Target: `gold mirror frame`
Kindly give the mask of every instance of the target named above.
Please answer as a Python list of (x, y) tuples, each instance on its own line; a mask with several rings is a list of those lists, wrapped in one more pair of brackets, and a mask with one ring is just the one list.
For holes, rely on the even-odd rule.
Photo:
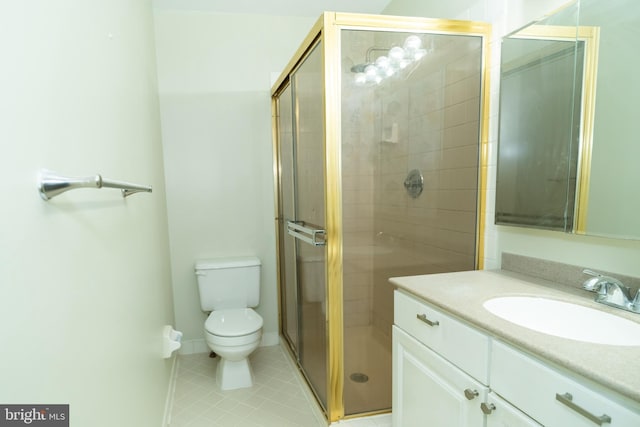
[(582, 81), (582, 96), (580, 110), (580, 124), (578, 167), (578, 182), (577, 186), (574, 221), (572, 231), (577, 234), (586, 234), (586, 225), (588, 209), (588, 201), (594, 126), (596, 90), (599, 44), (599, 27), (575, 26), (540, 25), (534, 24), (505, 37), (505, 39), (525, 39), (540, 40), (575, 41), (584, 43), (584, 61)]

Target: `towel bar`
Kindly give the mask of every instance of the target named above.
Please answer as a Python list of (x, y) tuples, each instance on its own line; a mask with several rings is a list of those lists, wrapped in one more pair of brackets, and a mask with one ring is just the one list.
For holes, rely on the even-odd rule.
[(64, 192), (79, 188), (114, 188), (121, 189), (122, 196), (125, 197), (138, 192), (152, 192), (152, 187), (123, 182), (104, 179), (100, 174), (88, 177), (73, 177), (63, 176), (51, 171), (44, 170), (40, 172), (39, 185), (39, 192), (42, 199), (48, 200)]

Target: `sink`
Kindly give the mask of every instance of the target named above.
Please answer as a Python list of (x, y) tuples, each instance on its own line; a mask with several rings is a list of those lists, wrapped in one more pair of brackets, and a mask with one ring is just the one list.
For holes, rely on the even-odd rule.
[(483, 304), (484, 308), (493, 314), (505, 320), (538, 332), (579, 341), (601, 344), (627, 346), (640, 346), (640, 324), (606, 312), (576, 304), (540, 297), (518, 296), (490, 298)]

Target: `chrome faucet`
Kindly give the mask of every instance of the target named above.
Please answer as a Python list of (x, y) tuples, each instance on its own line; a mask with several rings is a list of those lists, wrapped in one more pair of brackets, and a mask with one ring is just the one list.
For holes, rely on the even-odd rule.
[(597, 293), (595, 300), (597, 302), (636, 313), (640, 313), (640, 290), (638, 290), (633, 298), (631, 296), (631, 289), (625, 285), (618, 279), (598, 273), (588, 269), (584, 269), (583, 273), (593, 276), (584, 282), (582, 287), (586, 290)]

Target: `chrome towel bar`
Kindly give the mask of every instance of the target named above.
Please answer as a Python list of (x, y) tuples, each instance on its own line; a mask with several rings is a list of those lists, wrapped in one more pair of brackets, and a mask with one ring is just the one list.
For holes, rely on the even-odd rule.
[(152, 187), (134, 184), (125, 182), (103, 179), (100, 174), (88, 177), (73, 177), (63, 176), (51, 171), (44, 170), (40, 172), (39, 183), (39, 192), (42, 199), (48, 200), (64, 192), (79, 188), (113, 188), (120, 189), (123, 197), (139, 192), (152, 192)]

